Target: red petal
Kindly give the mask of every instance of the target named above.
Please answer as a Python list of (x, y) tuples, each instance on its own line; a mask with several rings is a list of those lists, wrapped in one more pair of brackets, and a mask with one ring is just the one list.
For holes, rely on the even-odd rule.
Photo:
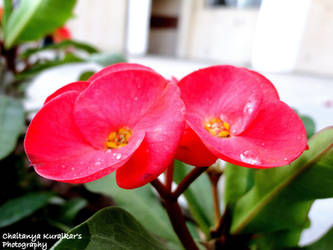
[(88, 87), (89, 83), (84, 81), (77, 81), (79, 82), (75, 82), (68, 84), (61, 88), (56, 91), (48, 97), (47, 98), (44, 103), (45, 104), (59, 95), (69, 91), (76, 91), (81, 92)]
[(193, 131), (187, 124), (185, 127), (184, 133), (179, 144), (179, 147), (177, 151), (176, 158), (179, 160), (191, 165), (198, 166), (196, 167), (203, 166), (209, 166), (213, 164), (218, 158), (213, 154), (207, 148), (201, 141), (201, 140)]
[(129, 63), (117, 63), (119, 64), (114, 64), (107, 67), (94, 74), (94, 75), (90, 77), (88, 81), (91, 82), (92, 82), (101, 77), (106, 76), (119, 71), (134, 70), (143, 70), (148, 71), (153, 73), (157, 73), (152, 69), (150, 68), (139, 64)]
[(231, 125), (231, 133), (235, 135), (241, 133), (252, 121), (255, 117), (259, 109), (263, 96), (262, 89), (258, 76), (243, 68), (238, 68), (231, 66), (215, 66), (203, 69), (192, 73), (184, 78), (179, 82), (182, 98), (184, 102), (188, 113), (192, 113), (199, 114), (207, 119), (218, 117), (227, 122)]
[(104, 148), (107, 137), (113, 131), (115, 131), (122, 127), (126, 127), (133, 129), (135, 125), (157, 100), (164, 89), (166, 85), (166, 80), (159, 75), (148, 71), (138, 70), (127, 70), (113, 73), (109, 75), (105, 75), (92, 82), (87, 89), (80, 94), (75, 104), (74, 111), (75, 122), (87, 141), (97, 148)]
[(272, 103), (265, 103), (252, 124), (241, 134), (227, 138), (221, 138), (215, 137), (210, 134), (204, 129), (202, 120), (199, 116), (191, 115), (188, 116), (188, 121), (190, 125), (199, 136), (208, 148), (220, 158), (227, 161), (240, 166), (261, 168), (270, 167), (283, 166), (288, 164), (299, 156), (306, 149), (306, 134), (304, 126), (301, 120), (292, 109), (282, 102), (277, 101)]
[(74, 183), (91, 181), (109, 173), (113, 171), (124, 164), (139, 146), (144, 137), (144, 132), (140, 131), (133, 134), (128, 145), (119, 149), (110, 151), (106, 150), (98, 150), (94, 148), (86, 142), (78, 130), (73, 119), (73, 106), (79, 92), (73, 91), (69, 91), (62, 94), (50, 101), (39, 111), (31, 122), (25, 138), (25, 150), (31, 163), (39, 174), (47, 178), (61, 181)]
[(141, 130), (145, 130), (146, 134), (144, 141), (128, 162), (123, 167), (118, 169), (116, 173), (116, 177), (118, 185), (123, 188), (135, 188), (143, 185), (151, 181), (160, 175), (169, 165), (173, 161), (178, 145), (180, 139), (183, 132), (184, 124), (184, 105), (179, 96), (179, 88), (174, 84), (169, 84), (163, 96), (156, 104), (153, 108), (149, 110), (142, 120), (137, 124), (137, 128)]
[(280, 99), (277, 91), (274, 85), (265, 77), (257, 72), (250, 70), (249, 71), (257, 77), (261, 87), (264, 97), (263, 101), (267, 102), (271, 102)]

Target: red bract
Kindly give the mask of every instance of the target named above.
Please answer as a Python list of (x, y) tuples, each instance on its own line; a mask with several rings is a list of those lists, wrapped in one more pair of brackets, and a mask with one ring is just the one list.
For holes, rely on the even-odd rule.
[(63, 26), (64, 27), (59, 27), (61, 28), (56, 29), (52, 36), (54, 40), (55, 43), (58, 43), (64, 40), (70, 40), (72, 37), (71, 33), (69, 29), (67, 27)]
[(187, 126), (177, 154), (177, 158), (187, 163), (197, 166), (209, 166), (218, 158), (240, 166), (260, 168), (282, 166), (288, 164), (299, 156), (306, 148), (306, 133), (303, 123), (293, 110), (280, 100), (276, 90), (269, 80), (257, 73), (244, 68), (239, 68), (231, 66), (213, 66), (194, 72), (182, 79), (179, 83), (182, 98), (186, 107), (186, 118)]
[(78, 82), (72, 83), (60, 89), (48, 98), (42, 108), (36, 115), (29, 126), (25, 140), (25, 149), (31, 163), (39, 174), (47, 178), (64, 182), (77, 183), (89, 182), (102, 177), (116, 170), (116, 177), (118, 185), (124, 188), (133, 188), (141, 186), (153, 180), (165, 170), (173, 159), (183, 131), (184, 121), (184, 105), (180, 98), (180, 92), (176, 84), (170, 84), (163, 77), (146, 67), (134, 64), (119, 64), (108, 67), (97, 73), (86, 82)]

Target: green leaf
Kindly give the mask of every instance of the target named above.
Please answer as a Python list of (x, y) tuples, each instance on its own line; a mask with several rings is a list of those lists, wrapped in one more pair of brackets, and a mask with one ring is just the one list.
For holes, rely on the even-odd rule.
[(7, 49), (21, 42), (37, 40), (52, 32), (57, 28), (63, 26), (67, 20), (71, 17), (76, 0), (21, 0), (17, 8), (12, 13), (9, 18), (5, 31), (5, 45)]
[(289, 248), (293, 248), (298, 245), (299, 240), (301, 235), (302, 229), (297, 229), (299, 230), (286, 230), (269, 233), (264, 234), (260, 235), (256, 235), (255, 239), (249, 244), (253, 244), (257, 247), (254, 249), (263, 249), (276, 250), (280, 250)]
[(96, 63), (101, 65), (105, 67), (116, 63), (126, 62), (126, 60), (123, 56), (119, 54), (107, 53), (98, 53), (91, 55), (88, 60)]
[(13, 8), (12, 4), (12, 0), (4, 0), (3, 3), (4, 7), (3, 12), (2, 21), (1, 19), (3, 29), (4, 31), (5, 32), (8, 21), (9, 18), (12, 12)]
[(65, 223), (67, 224), (71, 224), (80, 210), (84, 208), (87, 204), (87, 202), (85, 199), (81, 198), (75, 198), (66, 202), (62, 208), (60, 213), (61, 215), (61, 216), (60, 220)]
[(302, 120), (305, 126), (307, 135), (307, 138), (310, 138), (315, 132), (316, 127), (315, 124), (314, 120), (309, 116), (305, 115), (300, 115), (300, 117)]
[(50, 50), (57, 50), (61, 49), (64, 50), (68, 48), (74, 48), (78, 50), (84, 51), (90, 54), (93, 53), (97, 53), (98, 51), (96, 48), (90, 45), (85, 43), (72, 40), (65, 40), (58, 43), (56, 43), (46, 46), (38, 48), (33, 48), (25, 50), (20, 56), (21, 58), (26, 59), (33, 55), (40, 52)]
[(56, 250), (93, 250), (106, 249), (141, 250), (155, 250), (164, 249), (159, 241), (154, 238), (133, 216), (121, 208), (113, 207), (102, 209), (85, 222), (71, 230), (68, 234), (73, 236), (72, 237), (81, 235), (82, 239), (63, 239), (57, 242), (51, 249)]
[(43, 71), (50, 68), (70, 63), (75, 63), (84, 62), (85, 60), (70, 53), (68, 53), (64, 58), (51, 61), (46, 61), (37, 63), (28, 69), (16, 75), (17, 80), (24, 80), (28, 78), (30, 78)]
[(87, 81), (94, 73), (95, 75), (95, 71), (86, 71), (82, 73), (81, 73), (79, 77), (79, 81)]
[(5, 203), (0, 206), (0, 228), (7, 226), (16, 222), (30, 215), (41, 208), (46, 205), (53, 194), (49, 193), (41, 192), (35, 193), (29, 193), (23, 196), (9, 201)]
[(239, 199), (232, 212), (232, 223), (231, 232), (234, 234), (241, 233), (249, 233), (272, 232), (281, 230), (296, 229), (303, 228), (307, 222), (307, 215), (314, 199), (333, 197), (333, 138), (333, 126), (314, 135), (308, 142), (310, 149), (306, 151), (296, 160), (288, 166), (278, 168), (255, 170), (255, 184), (249, 192)]
[(227, 204), (233, 204), (249, 190), (251, 189), (254, 183), (254, 170), (250, 168), (247, 168), (234, 165), (227, 163), (224, 173), (225, 179), (225, 192), (224, 196), (226, 205)]
[(332, 248), (333, 244), (333, 228), (331, 228), (324, 236), (317, 241), (312, 244), (308, 246), (301, 248), (299, 249), (306, 250), (327, 250)]
[(136, 189), (128, 190), (120, 188), (117, 186), (114, 174), (111, 174), (99, 180), (85, 184), (85, 187), (90, 191), (104, 194), (110, 196), (115, 200), (117, 205), (125, 209), (136, 216), (136, 219), (146, 227), (151, 232), (167, 241), (174, 248), (178, 249), (181, 244), (173, 230), (166, 213), (164, 209), (149, 185), (144, 186)]
[[(203, 233), (209, 238), (210, 233), (210, 229), (214, 226), (214, 210), (212, 196), (212, 192), (210, 183), (209, 178), (206, 174), (202, 174), (199, 178), (196, 179), (184, 193), (185, 198), (187, 201), (189, 209), (193, 217), (198, 224)], [(174, 179), (176, 183), (178, 183), (194, 168), (182, 162), (176, 160), (174, 168)]]
[(22, 104), (19, 100), (6, 96), (0, 95), (0, 159), (4, 158), (11, 152), (15, 149), (17, 140), (22, 131), (24, 124), (24, 113)]

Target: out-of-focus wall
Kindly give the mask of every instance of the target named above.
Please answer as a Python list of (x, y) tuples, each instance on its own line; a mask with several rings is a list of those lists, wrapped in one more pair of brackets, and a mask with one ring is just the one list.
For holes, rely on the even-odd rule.
[(312, 0), (312, 2), (305, 31), (302, 41), (296, 67), (297, 70), (333, 76), (333, 0)]
[(99, 0), (95, 1), (89, 0), (78, 0), (75, 9), (75, 17), (69, 21), (68, 25), (75, 39), (91, 43), (92, 44), (105, 51), (116, 52), (123, 52), (125, 48), (125, 39), (127, 11), (127, 0)]
[[(152, 27), (151, 25), (149, 36), (149, 51), (147, 52), (154, 54), (158, 54), (166, 56), (175, 56), (177, 47), (178, 39), (178, 34), (177, 27)], [(152, 18), (156, 17), (163, 18), (173, 18), (177, 19), (180, 14), (180, 7), (181, 1), (177, 0), (152, 0), (151, 16)]]
[(192, 1), (183, 0), (183, 4), (180, 28), (181, 32), (179, 38), (178, 56), (183, 57), (201, 59), (207, 59), (236, 64), (245, 65), (250, 63), (258, 13), (258, 9), (253, 8), (245, 9), (240, 9), (221, 7), (210, 7), (206, 6), (204, 0), (190, 0)]

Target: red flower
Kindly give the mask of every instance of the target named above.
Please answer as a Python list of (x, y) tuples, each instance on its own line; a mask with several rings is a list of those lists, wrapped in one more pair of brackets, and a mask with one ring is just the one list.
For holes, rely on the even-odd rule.
[(70, 40), (72, 37), (71, 33), (68, 28), (64, 26), (65, 27), (61, 27), (55, 30), (52, 36), (55, 43), (58, 43), (64, 40)]
[(62, 88), (49, 97), (42, 108), (32, 120), (27, 132), (25, 140), (25, 149), (29, 159), (36, 171), (43, 177), (64, 182), (81, 183), (92, 181), (102, 177), (116, 170), (116, 177), (118, 185), (124, 188), (133, 188), (141, 186), (153, 180), (164, 171), (173, 160), (184, 127), (184, 106), (179, 96), (180, 92), (176, 84), (170, 84), (161, 76), (149, 68), (134, 64), (118, 64), (106, 68), (92, 76), (88, 82), (74, 82)]
[(295, 159), (305, 150), (307, 145), (305, 128), (301, 120), (293, 110), (280, 100), (276, 90), (269, 80), (257, 73), (244, 68), (239, 68), (231, 66), (214, 66), (196, 71), (185, 77), (178, 83), (181, 90), (181, 95), (186, 107), (186, 119), (187, 125), (177, 154), (177, 158), (187, 163), (197, 166), (209, 166), (218, 158), (240, 166), (260, 168), (282, 166), (288, 164)]

